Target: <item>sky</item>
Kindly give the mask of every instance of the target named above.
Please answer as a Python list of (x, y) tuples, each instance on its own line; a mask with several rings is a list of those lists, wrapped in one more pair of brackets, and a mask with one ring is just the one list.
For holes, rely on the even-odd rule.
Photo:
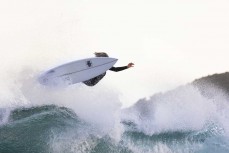
[(1, 54), (0, 59), (1, 62), (0, 69), (3, 73), (1, 77), (2, 84), (15, 77), (25, 69), (31, 69), (37, 72), (45, 70), (63, 63), (83, 58), (92, 57), (94, 52), (107, 52), (110, 57), (114, 57), (119, 59), (115, 66), (121, 66), (126, 65), (130, 62), (135, 63), (135, 67), (118, 73), (108, 71), (107, 75), (100, 84), (112, 88), (120, 93), (120, 98), (124, 106), (129, 106), (136, 102), (138, 99), (150, 96), (158, 92), (163, 92), (193, 81), (194, 79), (209, 75), (228, 71), (229, 59), (229, 1), (225, 0), (194, 0), (190, 1), (178, 0), (72, 0), (6, 0), (8, 1), (0, 0), (0, 50)]

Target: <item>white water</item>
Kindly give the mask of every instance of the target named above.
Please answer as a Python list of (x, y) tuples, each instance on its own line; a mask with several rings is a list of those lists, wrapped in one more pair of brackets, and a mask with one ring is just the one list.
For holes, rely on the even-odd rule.
[(152, 135), (156, 133), (166, 132), (173, 131), (200, 131), (204, 129), (211, 124), (214, 124), (220, 127), (218, 132), (222, 132), (222, 130), (227, 134), (229, 134), (228, 119), (229, 114), (228, 111), (229, 110), (228, 103), (228, 97), (224, 95), (222, 91), (216, 89), (215, 96), (213, 99), (210, 99), (201, 95), (198, 89), (190, 85), (184, 87), (180, 87), (172, 91), (167, 92), (163, 94), (158, 94), (154, 96), (147, 100), (143, 99), (141, 100), (132, 107), (123, 111), (122, 116), (124, 120), (128, 120), (133, 121), (137, 124), (138, 130), (143, 132), (148, 135)]

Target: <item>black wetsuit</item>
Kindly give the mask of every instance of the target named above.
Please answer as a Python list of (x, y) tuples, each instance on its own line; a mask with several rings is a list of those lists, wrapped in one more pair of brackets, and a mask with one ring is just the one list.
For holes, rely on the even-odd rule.
[[(93, 86), (97, 84), (106, 74), (106, 72), (102, 74), (91, 79), (84, 81), (83, 83), (88, 86)], [(110, 70), (116, 72), (124, 70), (128, 68), (127, 66), (122, 66), (124, 67), (113, 67), (108, 70)]]

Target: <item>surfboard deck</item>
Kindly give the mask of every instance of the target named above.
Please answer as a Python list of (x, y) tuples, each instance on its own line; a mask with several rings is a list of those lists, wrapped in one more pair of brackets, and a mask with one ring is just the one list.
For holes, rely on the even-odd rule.
[(38, 79), (39, 82), (44, 85), (51, 86), (69, 85), (85, 81), (97, 76), (105, 72), (111, 68), (117, 61), (119, 59), (114, 58), (104, 57), (92, 57), (94, 58), (89, 58), (78, 60), (68, 63), (58, 66), (47, 71), (42, 74)]

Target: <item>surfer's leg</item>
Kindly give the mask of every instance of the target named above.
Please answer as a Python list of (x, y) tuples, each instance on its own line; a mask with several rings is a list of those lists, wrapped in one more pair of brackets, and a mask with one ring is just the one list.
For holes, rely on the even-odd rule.
[(106, 74), (107, 73), (104, 73), (98, 76), (83, 82), (85, 85), (89, 86), (93, 86), (97, 84)]
[(84, 81), (83, 83), (88, 86), (94, 86), (96, 84), (94, 83), (95, 81), (94, 82), (95, 78), (92, 78), (92, 79)]

